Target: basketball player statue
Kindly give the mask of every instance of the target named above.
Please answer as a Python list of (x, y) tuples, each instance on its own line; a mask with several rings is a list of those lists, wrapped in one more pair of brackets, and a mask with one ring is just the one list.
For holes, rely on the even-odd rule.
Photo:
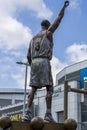
[(50, 60), (52, 59), (53, 45), (53, 34), (59, 25), (64, 15), (64, 12), (66, 8), (69, 4), (69, 1), (65, 1), (65, 2), (59, 14), (53, 23), (52, 25), (47, 19), (46, 21), (46, 19), (41, 22), (41, 28), (42, 28), (40, 32), (34, 36), (30, 42), (28, 50), (27, 58), (29, 63), (31, 67), (30, 78), (30, 82), (31, 90), (28, 96), (28, 101), (27, 110), (25, 114), (22, 119), (25, 121), (30, 121), (32, 117), (31, 112), (31, 107), (34, 97), (34, 95), (37, 90), (37, 89), (41, 89), (42, 87), (46, 87), (47, 94), (46, 95), (46, 112), (44, 118), (44, 120), (50, 122), (54, 122), (54, 120), (51, 113), (52, 98), (53, 90), (53, 83), (51, 71), (51, 67)]

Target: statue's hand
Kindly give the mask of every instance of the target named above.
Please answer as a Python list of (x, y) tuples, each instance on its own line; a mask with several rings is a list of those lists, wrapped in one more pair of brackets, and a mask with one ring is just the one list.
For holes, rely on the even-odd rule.
[(69, 1), (65, 1), (64, 5), (65, 7), (69, 6)]

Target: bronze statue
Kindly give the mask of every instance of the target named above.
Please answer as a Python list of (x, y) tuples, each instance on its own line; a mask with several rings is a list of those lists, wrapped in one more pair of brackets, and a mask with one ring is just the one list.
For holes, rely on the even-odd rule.
[(46, 87), (47, 94), (46, 97), (46, 110), (47, 108), (45, 115), (44, 120), (51, 122), (54, 122), (54, 120), (51, 113), (52, 98), (53, 90), (53, 82), (52, 78), (51, 69), (50, 60), (52, 59), (53, 43), (53, 38), (52, 36), (55, 30), (56, 30), (60, 23), (62, 18), (63, 18), (65, 9), (69, 4), (69, 2), (67, 1), (65, 1), (64, 5), (56, 19), (52, 25), (48, 20), (43, 20), (41, 23), (42, 30), (32, 38), (31, 43), (30, 41), (27, 57), (28, 61), (31, 67), (30, 77), (30, 81), (31, 91), (29, 94), (28, 99), (28, 103), (27, 110), (25, 114), (22, 119), (26, 121), (30, 121), (32, 117), (31, 114), (31, 108), (32, 102), (34, 98), (34, 95), (38, 88), (39, 89), (43, 87)]

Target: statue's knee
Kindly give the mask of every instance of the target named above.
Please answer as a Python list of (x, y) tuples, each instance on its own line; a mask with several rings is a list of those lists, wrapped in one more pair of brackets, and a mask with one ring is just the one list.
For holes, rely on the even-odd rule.
[(47, 94), (46, 97), (46, 101), (50, 101), (52, 99), (52, 95), (51, 94)]
[(30, 92), (28, 96), (28, 99), (33, 97), (33, 94)]
[(33, 87), (28, 96), (28, 100), (30, 98), (34, 98), (34, 95), (36, 91), (35, 87), (34, 89)]

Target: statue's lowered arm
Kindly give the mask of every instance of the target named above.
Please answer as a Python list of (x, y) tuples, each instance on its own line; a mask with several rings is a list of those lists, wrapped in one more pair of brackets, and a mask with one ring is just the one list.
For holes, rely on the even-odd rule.
[(65, 1), (64, 5), (61, 10), (58, 16), (55, 20), (53, 24), (49, 26), (51, 27), (48, 28), (48, 31), (51, 31), (53, 34), (55, 30), (56, 30), (60, 23), (62, 18), (63, 18), (65, 9), (69, 4), (69, 1)]

